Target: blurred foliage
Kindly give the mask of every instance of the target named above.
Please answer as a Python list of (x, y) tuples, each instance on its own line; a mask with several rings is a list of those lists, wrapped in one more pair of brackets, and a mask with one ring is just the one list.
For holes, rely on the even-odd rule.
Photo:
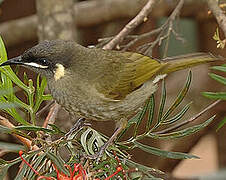
[[(4, 93), (0, 93), (0, 103), (11, 103), (16, 105), (16, 107), (11, 107), (3, 108), (4, 111), (10, 115), (17, 124), (13, 129), (0, 125), (0, 133), (16, 134), (26, 138), (40, 149), (34, 150), (30, 150), (23, 146), (16, 144), (6, 143), (0, 142), (0, 148), (13, 152), (18, 152), (18, 150), (27, 150), (26, 154), (11, 161), (0, 159), (0, 179), (4, 178), (9, 168), (15, 164), (20, 163), (23, 157), (30, 165), (23, 165), (15, 179), (22, 179), (25, 177), (32, 180), (41, 175), (51, 177), (56, 177), (61, 171), (65, 176), (70, 175), (70, 171), (72, 166), (74, 174), (76, 171), (77, 164), (82, 165), (91, 179), (96, 178), (104, 179), (111, 176), (116, 175), (122, 178), (126, 176), (129, 179), (159, 179), (154, 175), (163, 175), (161, 171), (143, 165), (130, 160), (130, 156), (127, 151), (133, 149), (138, 148), (149, 153), (166, 158), (179, 159), (184, 159), (199, 158), (196, 156), (179, 152), (170, 152), (146, 145), (139, 141), (145, 138), (166, 139), (185, 137), (192, 134), (207, 126), (213, 120), (215, 116), (201, 124), (179, 130), (167, 131), (167, 128), (173, 128), (178, 122), (182, 120), (186, 112), (190, 109), (191, 102), (181, 107), (182, 102), (187, 94), (191, 83), (192, 75), (190, 70), (185, 84), (172, 104), (166, 110), (165, 106), (167, 99), (167, 92), (164, 80), (162, 83), (161, 100), (158, 108), (155, 104), (155, 95), (152, 95), (147, 101), (143, 108), (132, 118), (130, 119), (126, 128), (121, 134), (115, 144), (110, 146), (99, 162), (85, 157), (97, 153), (101, 146), (107, 141), (108, 137), (98, 132), (90, 127), (83, 127), (76, 131), (70, 131), (66, 134), (58, 127), (52, 124), (45, 128), (38, 126), (36, 122), (36, 114), (39, 109), (42, 102), (51, 99), (51, 95), (45, 95), (44, 91), (47, 85), (46, 78), (42, 76), (42, 80), (38, 75), (36, 82), (37, 86), (33, 87), (33, 81), (27, 77), (25, 72), (23, 81), (21, 81), (9, 66), (0, 68), (1, 75), (0, 90), (8, 90)], [(1, 63), (7, 60), (7, 54), (2, 39), (0, 39), (0, 51)], [(22, 90), (26, 97), (26, 102), (22, 102), (16, 95), (14, 89), (17, 88)], [(133, 136), (125, 140), (121, 140), (121, 137), (127, 132), (129, 128), (133, 128)], [(61, 149), (69, 155), (69, 160), (64, 159), (61, 153)], [(142, 123), (146, 123), (146, 128), (142, 133), (140, 128)], [(18, 108), (25, 112), (25, 117), (18, 113)], [(59, 138), (53, 141), (52, 136), (57, 134)], [(122, 167), (123, 171), (117, 171), (119, 166)], [(38, 175), (31, 167), (38, 170)], [(157, 107), (158, 111), (155, 110)]]
[(217, 44), (217, 48), (219, 48), (224, 49), (226, 41), (225, 40), (221, 40), (220, 37), (218, 28), (217, 28), (215, 33), (213, 37), (213, 38), (216, 42)]
[[(202, 94), (206, 97), (212, 99), (226, 100), (226, 92), (203, 92)], [(218, 75), (214, 73), (209, 73), (209, 75), (211, 78), (224, 85), (226, 85), (226, 77), (224, 77), (220, 75)], [(214, 66), (210, 68), (213, 70), (219, 71), (225, 73), (226, 73), (226, 64), (224, 64), (220, 66)], [(219, 124), (217, 130), (219, 130), (226, 122), (226, 116)]]

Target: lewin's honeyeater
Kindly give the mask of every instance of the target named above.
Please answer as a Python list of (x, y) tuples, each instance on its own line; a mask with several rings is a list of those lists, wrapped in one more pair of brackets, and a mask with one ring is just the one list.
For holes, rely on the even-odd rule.
[(137, 53), (129, 52), (122, 52), (109, 50), (105, 50), (93, 48), (86, 48), (71, 41), (54, 40), (50, 41), (45, 41), (37, 45), (26, 51), (20, 56), (10, 59), (0, 66), (16, 64), (25, 66), (46, 77), (48, 82), (48, 87), (54, 99), (67, 110), (71, 114), (77, 114), (92, 120), (103, 121), (113, 120), (116, 121), (116, 129), (114, 133), (107, 143), (101, 149), (100, 154), (102, 154), (106, 148), (117, 136), (126, 125), (128, 118), (141, 107), (144, 103), (157, 89), (157, 82), (166, 74), (200, 64), (217, 60), (220, 58), (204, 53), (200, 53), (192, 54), (170, 58), (164, 61), (160, 61)]

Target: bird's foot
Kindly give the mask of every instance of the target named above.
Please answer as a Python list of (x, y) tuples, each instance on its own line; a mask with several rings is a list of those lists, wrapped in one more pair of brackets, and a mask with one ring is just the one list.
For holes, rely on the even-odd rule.
[(108, 147), (108, 145), (110, 144), (106, 143), (101, 147), (100, 146), (100, 150), (94, 154), (92, 155), (86, 155), (85, 157), (89, 159), (96, 159), (97, 162), (99, 162), (101, 158), (104, 154), (104, 153)]
[(75, 132), (79, 131), (82, 127), (86, 126), (90, 126), (90, 124), (86, 122), (85, 123), (85, 118), (79, 118), (73, 126), (65, 135), (66, 137), (74, 133)]

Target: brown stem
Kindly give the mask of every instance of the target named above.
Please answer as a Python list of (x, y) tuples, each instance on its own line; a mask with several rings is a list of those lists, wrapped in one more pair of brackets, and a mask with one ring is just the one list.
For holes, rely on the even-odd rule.
[(60, 109), (60, 105), (56, 103), (50, 108), (50, 110), (47, 117), (46, 118), (43, 124), (43, 127), (46, 128), (48, 124), (54, 124), (55, 120)]
[(149, 0), (147, 3), (135, 18), (132, 19), (117, 35), (107, 44), (102, 48), (105, 49), (112, 49), (118, 44), (124, 40), (125, 36), (126, 36), (139, 25), (147, 20), (147, 17), (152, 10), (153, 6), (159, 1), (155, 0)]
[[(30, 149), (33, 150), (37, 150), (39, 149), (38, 146), (34, 145), (32, 145), (32, 141), (28, 140), (28, 139), (14, 133), (11, 134), (14, 136), (22, 143)], [(2, 116), (0, 116), (0, 124), (11, 129), (15, 127), (10, 121), (9, 123), (9, 120)]]
[(218, 5), (218, 1), (216, 0), (207, 0), (208, 5), (211, 11), (215, 17), (219, 25), (223, 31), (224, 33), (225, 39), (226, 37), (226, 17), (224, 13)]

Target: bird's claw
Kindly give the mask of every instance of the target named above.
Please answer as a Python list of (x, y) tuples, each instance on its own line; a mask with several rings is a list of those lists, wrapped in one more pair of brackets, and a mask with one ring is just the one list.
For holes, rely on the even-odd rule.
[(104, 154), (105, 150), (106, 150), (107, 146), (104, 144), (100, 149), (99, 151), (92, 155), (86, 155), (85, 158), (90, 159), (96, 159), (96, 162), (99, 162), (101, 158)]
[(86, 126), (90, 126), (90, 123), (85, 122), (85, 118), (79, 118), (75, 124), (73, 126), (65, 135), (65, 137), (66, 137), (81, 129), (82, 127)]

